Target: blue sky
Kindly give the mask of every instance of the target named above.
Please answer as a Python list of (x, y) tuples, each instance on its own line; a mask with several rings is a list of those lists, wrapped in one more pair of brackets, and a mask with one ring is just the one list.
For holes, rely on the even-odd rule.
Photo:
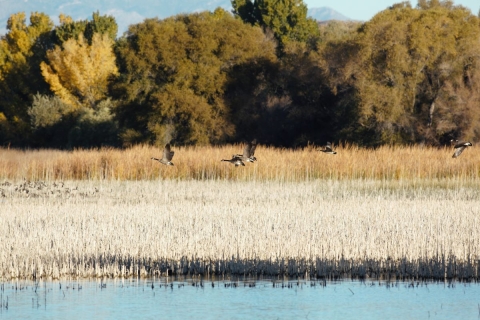
[[(315, 7), (329, 7), (351, 19), (365, 21), (369, 20), (377, 13), (396, 3), (401, 2), (405, 0), (326, 0), (304, 0), (308, 7), (312, 8)], [(480, 8), (480, 0), (454, 0), (454, 5), (461, 5), (470, 9), (473, 14), (477, 15)], [(417, 2), (416, 0), (410, 2), (412, 6), (416, 6)]]
[[(0, 0), (0, 36), (6, 33), (6, 23), (10, 14), (25, 10), (28, 18), (31, 11), (37, 11), (49, 14), (54, 22), (58, 24), (58, 14), (62, 12), (76, 19), (90, 19), (92, 12), (99, 10), (101, 14), (113, 15), (119, 26), (119, 36), (127, 29), (128, 25), (141, 22), (146, 18), (158, 16), (161, 18), (178, 13), (179, 6), (183, 8), (181, 4), (177, 4), (176, 0), (124, 0), (120, 1), (110, 0)], [(309, 8), (320, 7), (328, 7), (353, 20), (368, 21), (377, 13), (394, 4), (406, 0), (303, 0)], [(196, 6), (204, 3), (203, 10), (212, 10), (218, 5), (229, 7), (230, 0), (189, 0)], [(480, 0), (453, 0), (455, 4), (464, 6), (470, 9), (474, 15), (478, 14), (480, 7)], [(418, 0), (411, 0), (411, 5), (416, 6)], [(153, 10), (149, 8), (149, 3), (155, 3)], [(169, 2), (170, 5), (161, 5)], [(193, 12), (195, 7), (190, 8)]]

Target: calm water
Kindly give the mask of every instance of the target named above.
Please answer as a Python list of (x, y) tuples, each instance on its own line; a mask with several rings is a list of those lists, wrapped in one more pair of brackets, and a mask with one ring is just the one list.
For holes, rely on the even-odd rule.
[(212, 281), (203, 281), (201, 286), (199, 280), (188, 280), (166, 281), (166, 279), (135, 280), (81, 281), (68, 280), (35, 283), (30, 281), (6, 282), (1, 284), (0, 297), (2, 301), (0, 319), (128, 319), (132, 318), (147, 319), (185, 318), (214, 319), (336, 319), (342, 318), (355, 319), (480, 319), (480, 285), (457, 283), (453, 285), (439, 283), (415, 284), (412, 288), (411, 283), (397, 282), (390, 285), (384, 282), (372, 281), (363, 282), (357, 281), (324, 282), (314, 281), (276, 281), (275, 288), (271, 280), (237, 281), (216, 280), (212, 288)]

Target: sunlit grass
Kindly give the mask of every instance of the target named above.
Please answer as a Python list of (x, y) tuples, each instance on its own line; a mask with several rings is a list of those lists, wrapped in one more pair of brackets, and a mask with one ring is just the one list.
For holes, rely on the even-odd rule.
[(327, 180), (305, 182), (188, 180), (134, 181), (68, 181), (64, 183), (25, 182), (1, 185), (0, 240), (0, 278), (56, 278), (65, 276), (82, 277), (120, 277), (157, 275), (172, 272), (178, 274), (252, 274), (327, 277), (351, 276), (414, 279), (479, 279), (480, 262), (480, 182), (465, 186), (460, 179), (445, 179), (438, 181)]
[(25, 151), (0, 149), (0, 178), (15, 180), (23, 179), (52, 181), (59, 180), (147, 180), (166, 179), (195, 180), (220, 179), (250, 181), (303, 181), (315, 179), (381, 179), (385, 180), (414, 179), (435, 179), (454, 178), (466, 181), (480, 178), (480, 154), (475, 147), (469, 148), (457, 159), (452, 158), (452, 148), (410, 147), (381, 147), (377, 149), (367, 149), (349, 145), (337, 148), (338, 155), (323, 154), (314, 147), (293, 150), (259, 146), (256, 152), (257, 162), (253, 164), (247, 163), (245, 167), (235, 167), (229, 163), (220, 161), (242, 151), (243, 145), (230, 145), (218, 147), (173, 147), (175, 154), (173, 160), (175, 167), (168, 167), (151, 160), (151, 156), (160, 156), (163, 150), (150, 146), (137, 146), (126, 150), (110, 149), (62, 151), (54, 150), (29, 150)]
[(314, 147), (295, 150), (259, 146), (256, 152), (257, 162), (238, 168), (220, 160), (242, 151), (243, 145), (217, 147), (175, 147), (174, 167), (161, 165), (149, 158), (161, 155), (162, 149), (149, 146), (138, 146), (125, 150), (110, 149), (65, 151), (51, 150), (0, 150), (0, 278), (116, 277), (143, 276), (172, 272), (180, 274), (249, 274), (370, 277), (479, 279), (480, 262), (480, 202), (479, 155), (474, 146), (453, 160), (451, 148), (391, 147), (365, 149), (349, 145), (337, 148), (338, 155), (324, 154)]

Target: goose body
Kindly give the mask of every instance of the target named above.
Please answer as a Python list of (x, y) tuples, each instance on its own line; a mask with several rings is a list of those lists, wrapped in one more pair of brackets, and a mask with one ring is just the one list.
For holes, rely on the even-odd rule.
[(248, 142), (245, 146), (243, 152), (243, 154), (237, 154), (232, 156), (235, 157), (236, 157), (242, 160), (242, 161), (251, 162), (253, 163), (254, 162), (257, 160), (255, 156), (254, 156), (257, 143), (256, 139), (255, 138), (252, 142)]
[(234, 154), (232, 157), (232, 159), (222, 159), (221, 161), (229, 162), (235, 165), (236, 167), (242, 165), (240, 166), (245, 166), (244, 162), (240, 158), (235, 156)]
[(171, 151), (171, 148), (169, 142), (165, 147), (163, 151), (163, 156), (161, 159), (153, 157), (150, 159), (158, 161), (163, 164), (173, 166), (174, 164), (170, 161), (172, 160), (174, 155), (174, 151)]
[(337, 152), (333, 150), (332, 144), (329, 142), (328, 141), (324, 147), (325, 148), (319, 151), (321, 151), (328, 154), (337, 154)]
[(454, 148), (455, 150), (453, 155), (452, 158), (456, 158), (461, 155), (461, 154), (467, 147), (472, 146), (472, 143), (465, 141), (453, 140), (452, 138), (451, 143), (454, 144)]

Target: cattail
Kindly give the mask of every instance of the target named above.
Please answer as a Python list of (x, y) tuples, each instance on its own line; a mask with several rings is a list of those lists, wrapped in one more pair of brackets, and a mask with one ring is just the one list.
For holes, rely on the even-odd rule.
[[(22, 182), (1, 186), (5, 193), (0, 224), (0, 279), (22, 278), (57, 279), (67, 276), (77, 277), (149, 277), (157, 274), (169, 276), (175, 274), (206, 275), (263, 275), (331, 279), (342, 277), (400, 279), (479, 279), (480, 235), (477, 214), (480, 210), (477, 182), (453, 178), (440, 180), (313, 180), (302, 182), (244, 181), (213, 180), (105, 181), (101, 180), (65, 181), (63, 185), (47, 182), (39, 189), (37, 184), (23, 186), (36, 196), (27, 198), (19, 186)], [(58, 197), (50, 190), (58, 190), (69, 197)]]

